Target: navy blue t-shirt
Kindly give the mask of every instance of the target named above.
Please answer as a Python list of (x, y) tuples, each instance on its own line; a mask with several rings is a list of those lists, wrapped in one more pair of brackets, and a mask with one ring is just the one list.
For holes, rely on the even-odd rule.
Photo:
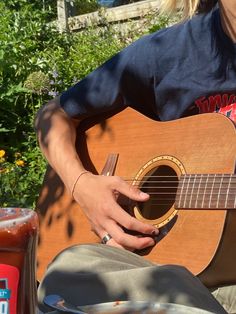
[(229, 116), (232, 120), (236, 121), (236, 46), (224, 32), (221, 25), (219, 9), (215, 8), (207, 14), (201, 14), (183, 23), (172, 26), (141, 38), (117, 54), (61, 95), (61, 105), (68, 114), (73, 117), (85, 117), (115, 109), (120, 109), (129, 106), (154, 119), (163, 121), (170, 120), (189, 115), (208, 112), (221, 112)]

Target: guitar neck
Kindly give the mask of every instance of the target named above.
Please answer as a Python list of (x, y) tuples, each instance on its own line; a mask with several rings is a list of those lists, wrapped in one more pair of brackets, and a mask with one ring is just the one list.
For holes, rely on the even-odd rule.
[(175, 207), (179, 209), (236, 209), (236, 174), (190, 174), (188, 175), (183, 175), (180, 177), (176, 197)]

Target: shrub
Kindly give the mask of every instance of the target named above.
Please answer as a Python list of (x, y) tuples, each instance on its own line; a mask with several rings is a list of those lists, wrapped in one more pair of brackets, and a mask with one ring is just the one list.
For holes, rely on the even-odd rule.
[(74, 6), (74, 14), (72, 15), (79, 15), (91, 12), (93, 12), (99, 9), (100, 6), (99, 5), (97, 1), (98, 0), (75, 0), (72, 2)]
[(4, 153), (0, 160), (0, 206), (11, 206), (34, 207), (40, 188), (45, 169), (46, 163), (39, 150), (33, 127), (33, 121), (36, 113), (40, 106), (51, 98), (58, 94), (86, 75), (125, 46), (143, 34), (166, 25), (169, 21), (150, 16), (138, 26), (132, 23), (124, 30), (120, 27), (110, 26), (105, 20), (102, 28), (91, 27), (77, 33), (69, 33), (61, 34), (49, 23), (54, 13), (52, 6), (52, 1), (44, 1), (45, 5), (44, 9), (40, 8), (38, 1), (18, 0), (1, 1), (0, 4), (0, 92), (0, 155)]
[(40, 190), (46, 163), (42, 160), (41, 155), (37, 146), (33, 145), (28, 147), (28, 149), (21, 153), (17, 151), (13, 154), (14, 149), (10, 148), (9, 154), (3, 150), (0, 150), (0, 156), (4, 154), (4, 156), (0, 157), (0, 174), (1, 178), (0, 197), (0, 206), (2, 207), (11, 206), (15, 207), (20, 206), (30, 208), (34, 208), (36, 198)]

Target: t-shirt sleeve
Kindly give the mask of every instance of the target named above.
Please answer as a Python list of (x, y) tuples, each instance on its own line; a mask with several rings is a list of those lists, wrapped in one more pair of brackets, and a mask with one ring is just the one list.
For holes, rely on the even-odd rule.
[(153, 43), (151, 35), (146, 35), (121, 51), (88, 75), (83, 79), (63, 93), (60, 98), (60, 104), (70, 117), (86, 117), (116, 109), (121, 109), (124, 107), (130, 106), (139, 111), (147, 115), (155, 106), (155, 102), (154, 83), (156, 79), (157, 57), (156, 45)]

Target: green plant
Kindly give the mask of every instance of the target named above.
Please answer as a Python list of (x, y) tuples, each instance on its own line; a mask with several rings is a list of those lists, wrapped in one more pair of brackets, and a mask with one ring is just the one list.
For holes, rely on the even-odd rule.
[(70, 2), (74, 3), (73, 4), (75, 8), (75, 14), (73, 15), (79, 15), (96, 11), (99, 7), (97, 0), (75, 0)]
[[(42, 105), (50, 99), (54, 97), (85, 76), (113, 55), (143, 34), (165, 26), (169, 21), (153, 16), (148, 17), (137, 25), (132, 23), (125, 29), (111, 25), (105, 19), (102, 28), (93, 25), (77, 33), (68, 33), (60, 34), (51, 22), (55, 12), (55, 1), (51, 0), (38, 1), (16, 0), (0, 1), (0, 113), (0, 206), (11, 206), (34, 207), (40, 190), (46, 167), (46, 163), (38, 147), (33, 125), (35, 114)], [(96, 0), (78, 0), (76, 4), (93, 5)]]
[(46, 163), (45, 162), (38, 148), (34, 144), (34, 147), (30, 147), (23, 153), (16, 151), (14, 155), (12, 149), (9, 153), (12, 155), (8, 155), (8, 153), (3, 150), (0, 150), (0, 176), (1, 180), (0, 195), (0, 206), (3, 207), (11, 206), (22, 207), (35, 208), (35, 204), (40, 190)]

